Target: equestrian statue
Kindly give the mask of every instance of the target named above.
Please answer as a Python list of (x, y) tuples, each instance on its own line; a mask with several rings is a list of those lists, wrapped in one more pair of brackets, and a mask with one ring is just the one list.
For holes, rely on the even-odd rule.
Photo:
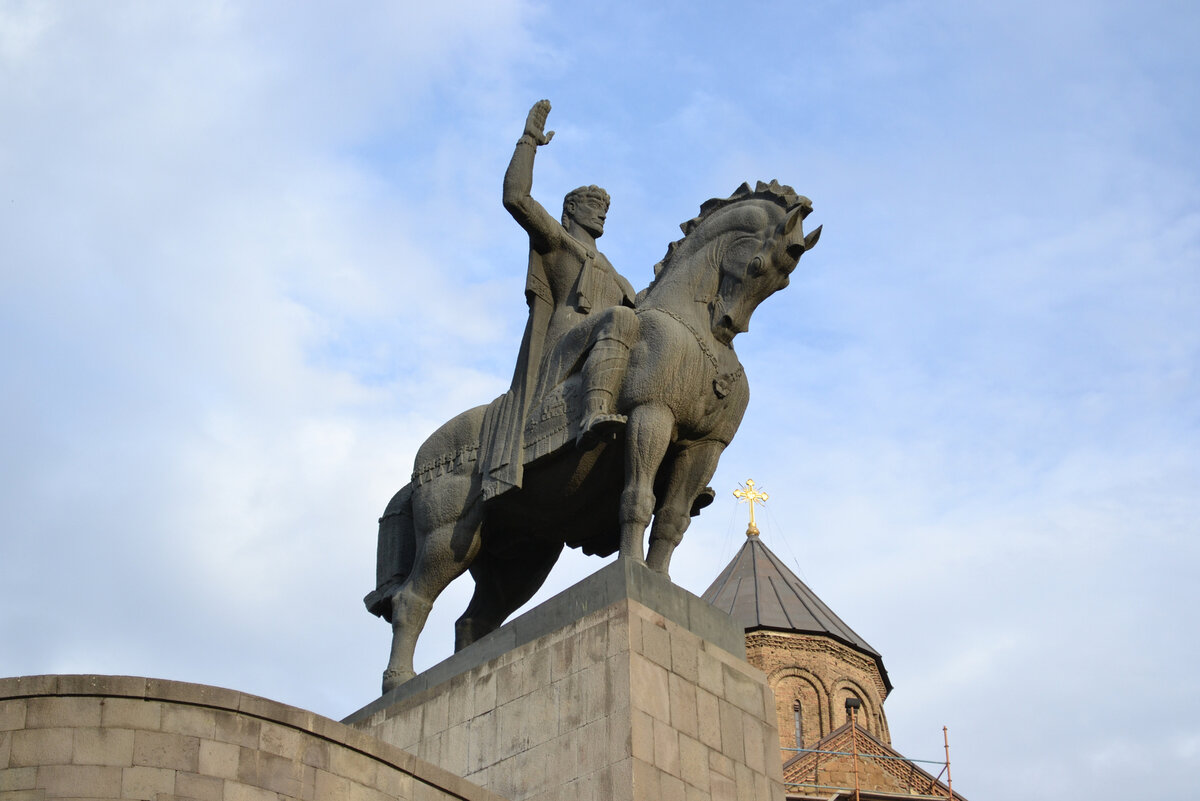
[(551, 106), (545, 99), (532, 107), (504, 179), (503, 204), (529, 235), (530, 249), (525, 291), (529, 314), (510, 389), (490, 404), (465, 411), (438, 428), (417, 451), (411, 481), (392, 498), (380, 520), (376, 588), (363, 600), (369, 610), (393, 623), (392, 649), (382, 686), (385, 693), (413, 677), (413, 652), (434, 601), (452, 580), (469, 570), (476, 584), (472, 600), (455, 627), (457, 651), (495, 629), (541, 587), (565, 544), (591, 554), (637, 560), (663, 575), (693, 516), (713, 499), (710, 482), (720, 455), (736, 433), (749, 400), (747, 381), (732, 344), (747, 329), (752, 313), (763, 300), (786, 285), (802, 254), (818, 242), (820, 227), (805, 235), (801, 224), (812, 210), (811, 201), (778, 182), (741, 185), (730, 197), (704, 202), (698, 216), (680, 225), (685, 236), (670, 245), (649, 286), (637, 294), (597, 248), (609, 205), (608, 193), (594, 185), (568, 193), (557, 221), (531, 195), (534, 154), (554, 136), (543, 129)]

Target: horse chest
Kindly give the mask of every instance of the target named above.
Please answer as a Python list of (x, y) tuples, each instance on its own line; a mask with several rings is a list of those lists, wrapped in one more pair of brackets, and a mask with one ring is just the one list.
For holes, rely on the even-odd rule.
[(707, 390), (703, 395), (707, 408), (714, 409), (727, 407), (726, 399), (737, 392), (739, 385), (744, 383), (744, 370), (733, 349), (701, 335), (690, 326), (689, 330), (702, 357), (701, 368), (705, 375), (705, 382)]
[(694, 412), (695, 430), (702, 432), (710, 432), (724, 427), (731, 417), (739, 417), (745, 405), (747, 397), (745, 374), (742, 366), (731, 349), (717, 346), (705, 353), (703, 361), (697, 360), (698, 373), (702, 376), (694, 401)]

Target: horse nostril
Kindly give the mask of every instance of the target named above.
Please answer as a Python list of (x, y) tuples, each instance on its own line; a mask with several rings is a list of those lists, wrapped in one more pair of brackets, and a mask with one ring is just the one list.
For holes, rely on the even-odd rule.
[(720, 320), (720, 327), (729, 332), (731, 336), (741, 333), (744, 333), (747, 329), (737, 323), (730, 314), (724, 314)]

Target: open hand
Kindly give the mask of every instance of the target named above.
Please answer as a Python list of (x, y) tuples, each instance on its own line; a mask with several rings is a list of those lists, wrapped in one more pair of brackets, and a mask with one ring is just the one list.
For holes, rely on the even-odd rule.
[(528, 115), (525, 127), (525, 134), (530, 136), (538, 147), (551, 141), (554, 135), (554, 131), (544, 132), (544, 126), (552, 104), (544, 98), (533, 105)]

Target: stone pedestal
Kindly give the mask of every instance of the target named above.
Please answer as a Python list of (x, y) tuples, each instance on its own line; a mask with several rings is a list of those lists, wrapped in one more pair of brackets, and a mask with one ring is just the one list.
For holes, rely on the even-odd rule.
[(762, 674), (745, 661), (744, 634), (725, 614), (641, 566), (619, 560), (347, 718), (345, 722), (507, 798), (574, 801), (779, 801), (784, 797), (774, 697)]

